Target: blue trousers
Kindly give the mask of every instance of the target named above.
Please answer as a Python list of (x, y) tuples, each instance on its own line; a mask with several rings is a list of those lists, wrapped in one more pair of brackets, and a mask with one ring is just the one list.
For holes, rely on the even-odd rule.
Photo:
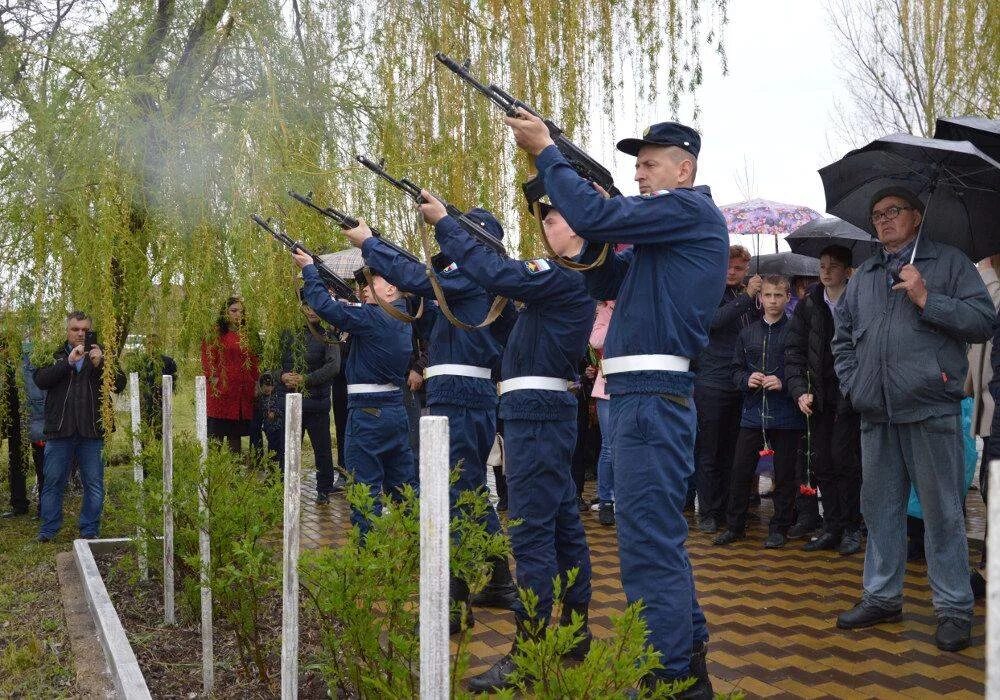
[[(508, 487), (509, 519), (522, 521), (509, 529), (515, 562), (518, 587), (530, 589), (539, 597), (536, 618), (547, 623), (553, 603), (553, 580), (573, 568), (579, 569), (574, 585), (565, 592), (564, 603), (575, 606), (589, 605), (591, 594), (591, 569), (590, 554), (578, 509), (575, 484), (571, 475), (572, 458), (576, 443), (577, 424), (575, 419), (561, 421), (504, 420), (504, 437), (507, 448), (505, 466)], [(523, 608), (514, 612), (523, 619), (527, 616)]]
[[(496, 435), (496, 408), (477, 409), (448, 404), (434, 404), (429, 407), (431, 416), (445, 416), (449, 422), (449, 464), (453, 467), (461, 462), (459, 480), (451, 486), (449, 496), (451, 508), (451, 518), (460, 514), (456, 509), (456, 504), (461, 493), (465, 491), (487, 491), (486, 476), (486, 460), (493, 445)], [(500, 532), (500, 522), (494, 509), (491, 504), (485, 516), (485, 525), (488, 533), (493, 534)]]
[(64, 491), (69, 477), (72, 458), (76, 458), (83, 487), (83, 501), (78, 522), (80, 534), (84, 537), (96, 537), (99, 533), (105, 491), (104, 486), (103, 439), (75, 436), (68, 438), (47, 439), (44, 456), (44, 483), (40, 497), (40, 513), (41, 523), (38, 535), (51, 538), (60, 530), (63, 520), (63, 501)]
[(597, 497), (601, 503), (610, 503), (614, 501), (613, 464), (613, 435), (611, 430), (610, 409), (610, 399), (601, 399), (596, 399), (597, 415), (601, 431), (601, 447), (597, 467)]
[(629, 604), (641, 600), (645, 605), (643, 615), (649, 630), (648, 641), (660, 655), (665, 679), (690, 676), (690, 655), (693, 644), (709, 638), (705, 618), (697, 601), (692, 572), (685, 545), (688, 529), (683, 513), (689, 481), (694, 470), (695, 410), (689, 398), (685, 407), (666, 396), (633, 394), (611, 396), (616, 514), (622, 584)]
[[(346, 468), (357, 482), (367, 484), (376, 502), (376, 515), (382, 511), (378, 500), (382, 492), (397, 500), (403, 487), (408, 484), (416, 489), (418, 484), (409, 437), (409, 428), (406, 410), (402, 404), (372, 408), (349, 408), (345, 439), (345, 454)], [(352, 509), (351, 522), (365, 534), (372, 524), (358, 512)]]

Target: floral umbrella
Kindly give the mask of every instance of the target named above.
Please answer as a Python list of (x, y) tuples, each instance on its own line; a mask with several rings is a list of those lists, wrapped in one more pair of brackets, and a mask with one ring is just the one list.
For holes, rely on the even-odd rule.
[[(725, 218), (730, 235), (754, 234), (759, 237), (761, 235), (771, 235), (775, 237), (775, 252), (779, 252), (777, 244), (778, 237), (787, 235), (809, 221), (820, 218), (820, 213), (807, 207), (761, 199), (752, 200), (725, 205), (720, 208)], [(756, 249), (755, 253), (765, 252)]]

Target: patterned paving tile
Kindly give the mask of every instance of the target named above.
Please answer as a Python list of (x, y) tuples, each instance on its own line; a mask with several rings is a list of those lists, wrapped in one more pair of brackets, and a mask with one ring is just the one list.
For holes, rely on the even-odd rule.
[[(984, 605), (977, 602), (972, 648), (956, 654), (941, 653), (933, 644), (934, 618), (924, 564), (910, 564), (907, 569), (904, 619), (898, 623), (861, 631), (837, 631), (834, 622), (837, 613), (853, 605), (859, 594), (863, 556), (843, 557), (831, 552), (804, 553), (797, 541), (780, 550), (762, 550), (770, 504), (766, 500), (749, 526), (747, 539), (725, 548), (713, 547), (709, 536), (692, 529), (688, 544), (700, 599), (712, 634), (708, 666), (717, 692), (741, 691), (749, 697), (788, 698), (982, 698), (984, 678)], [(596, 636), (607, 639), (612, 633), (612, 618), (623, 611), (626, 601), (619, 582), (616, 530), (598, 525), (595, 512), (582, 513), (592, 554), (594, 577), (591, 623)], [(350, 523), (344, 498), (335, 496), (327, 506), (314, 504), (314, 481), (311, 475), (304, 479), (302, 546), (310, 548), (342, 544)], [(508, 650), (514, 629), (512, 613), (477, 608), (475, 625), (468, 649), (472, 652), (469, 674), (481, 672)], [(970, 537), (982, 539), (984, 520), (982, 502), (976, 491), (968, 499), (968, 525)], [(978, 542), (972, 547), (978, 559)]]

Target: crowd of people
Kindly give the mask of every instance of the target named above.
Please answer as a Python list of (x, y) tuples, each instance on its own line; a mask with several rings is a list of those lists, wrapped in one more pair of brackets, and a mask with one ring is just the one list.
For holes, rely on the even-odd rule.
[[(962, 424), (963, 398), (985, 447), (983, 461), (1000, 450), (1000, 440), (990, 441), (997, 355), (988, 344), (995, 332), (1000, 284), (987, 260), (980, 273), (962, 252), (919, 235), (924, 204), (914, 193), (896, 186), (877, 192), (870, 202), (871, 228), (883, 247), (859, 266), (849, 249), (834, 242), (822, 251), (815, 281), (754, 274), (747, 249), (730, 245), (725, 222), (706, 187), (694, 186), (701, 136), (678, 122), (655, 123), (642, 137), (620, 141), (617, 148), (635, 157), (639, 196), (611, 198), (580, 176), (555, 147), (543, 122), (525, 111), (507, 119), (519, 147), (533, 155), (549, 201), (531, 202), (551, 256), (532, 260), (512, 260), (482, 243), (482, 233), (502, 241), (503, 228), (484, 208), (456, 217), (426, 191), (419, 212), (433, 228), (443, 257), (434, 274), (373, 234), (364, 221), (344, 234), (361, 251), (371, 275), (359, 277), (363, 304), (336, 299), (310, 254), (292, 252), (302, 270), (301, 327), (281, 337), (280, 365), (265, 369), (241, 299), (229, 298), (200, 354), (208, 386), (208, 435), (239, 452), (244, 436), (282, 462), (285, 394), (303, 392), (303, 425), (315, 455), (318, 503), (325, 504), (347, 476), (390, 498), (417, 482), (416, 418), (424, 412), (449, 418), (451, 463), (461, 468), (450, 494), (454, 515), (462, 491), (487, 489), (487, 468), (495, 468), (498, 508), (520, 523), (509, 530), (519, 587), (533, 590), (539, 602), (530, 613), (519, 601), (508, 560), (495, 560), (487, 588), (473, 597), (464, 581), (452, 579), (452, 632), (473, 626), (476, 606), (511, 608), (518, 623), (512, 652), (469, 682), (474, 692), (510, 686), (516, 646), (537, 636), (552, 612), (554, 579), (577, 570), (563, 596), (563, 622), (582, 617), (581, 634), (566, 660), (581, 659), (589, 647), (590, 555), (580, 514), (587, 459), (596, 462), (596, 517), (601, 525), (617, 527), (622, 583), (629, 601), (643, 600), (650, 641), (662, 664), (643, 684), (694, 677), (683, 697), (712, 697), (706, 665), (708, 626), (698, 603), (685, 545), (688, 529), (685, 511), (697, 502), (697, 527), (721, 547), (746, 537), (750, 504), (768, 496), (774, 505), (763, 547), (779, 548), (800, 537), (805, 551), (835, 550), (848, 557), (866, 548), (861, 601), (836, 619), (839, 628), (856, 629), (899, 618), (906, 559), (925, 555), (938, 623), (935, 639), (941, 650), (957, 651), (970, 644), (973, 600), (964, 518), (970, 431)], [(103, 496), (102, 429), (99, 398), (107, 368), (86, 314), (75, 312), (67, 318), (66, 341), (45, 367), (24, 368), (34, 419), (31, 427), (41, 503), (40, 541), (53, 538), (61, 523), (63, 490), (74, 461), (84, 483), (80, 535), (97, 535)], [(145, 352), (145, 385), (177, 366), (153, 345)], [(13, 511), (27, 511), (23, 485), (15, 490), (12, 470)], [(496, 509), (483, 516), (489, 533), (502, 529)], [(771, 472), (771, 493), (758, 493), (760, 472)], [(364, 535), (371, 523), (355, 511), (351, 521)], [(923, 526), (906, 526), (912, 499)], [(331, 439), (330, 411), (335, 417), (336, 460)], [(423, 314), (416, 314), (411, 298), (424, 298)]]

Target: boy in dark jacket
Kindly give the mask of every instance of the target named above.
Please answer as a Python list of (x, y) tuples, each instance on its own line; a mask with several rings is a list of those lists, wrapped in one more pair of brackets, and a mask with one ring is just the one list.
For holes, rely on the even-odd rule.
[(774, 514), (769, 525), (769, 534), (764, 543), (765, 548), (783, 547), (787, 540), (786, 534), (792, 520), (797, 482), (795, 476), (796, 455), (804, 426), (803, 417), (785, 389), (785, 349), (789, 323), (785, 311), (789, 298), (789, 283), (785, 277), (770, 275), (764, 278), (760, 295), (764, 316), (741, 331), (737, 340), (731, 371), (734, 383), (744, 394), (741, 424), (735, 448), (727, 512), (727, 529), (712, 541), (717, 545), (728, 545), (744, 536), (752, 480), (760, 456), (770, 454), (774, 456)]
[(834, 333), (833, 311), (850, 278), (852, 257), (849, 248), (833, 245), (823, 250), (820, 259), (820, 284), (812, 287), (796, 308), (790, 325), (786, 350), (786, 373), (788, 393), (811, 424), (810, 437), (806, 458), (822, 495), (824, 510), (824, 530), (804, 546), (805, 551), (836, 550), (843, 555), (855, 554), (861, 547), (860, 484), (860, 420), (842, 393), (835, 371), (831, 343)]

